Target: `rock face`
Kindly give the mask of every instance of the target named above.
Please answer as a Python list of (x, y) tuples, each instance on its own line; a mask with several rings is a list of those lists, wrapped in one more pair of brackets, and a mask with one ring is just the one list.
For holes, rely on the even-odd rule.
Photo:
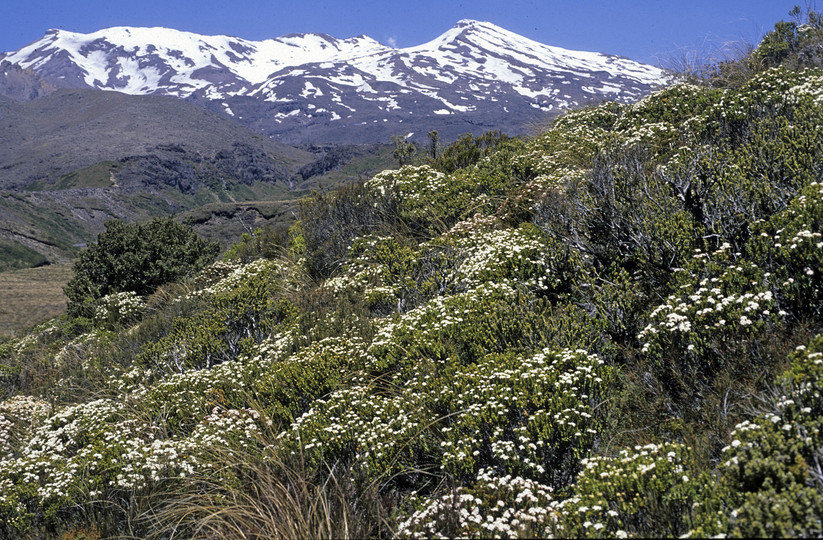
[[(86, 35), (51, 29), (42, 39), (0, 58), (0, 94), (17, 99), (30, 99), (55, 88), (90, 88), (134, 94), (173, 96), (197, 103), (288, 143), (367, 143), (388, 141), (390, 135), (413, 132), (416, 139), (424, 138), (428, 130), (437, 128), (446, 140), (466, 132), (479, 133), (493, 128), (516, 134), (528, 123), (540, 121), (570, 107), (609, 99), (632, 102), (666, 80), (665, 71), (623, 58), (596, 53), (567, 50), (538, 43), (486, 22), (464, 20), (431, 42), (404, 49), (389, 48), (366, 36), (340, 40), (324, 34), (295, 34), (258, 42), (226, 36), (205, 36), (162, 28), (110, 28)], [(8, 73), (26, 73), (29, 83), (11, 82)]]

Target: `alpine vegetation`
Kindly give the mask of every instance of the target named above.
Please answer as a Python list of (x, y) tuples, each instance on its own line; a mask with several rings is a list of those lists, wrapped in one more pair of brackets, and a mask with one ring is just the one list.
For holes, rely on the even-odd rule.
[[(124, 265), (123, 244), (104, 238), (80, 260), (70, 293), (77, 310), (0, 344), (0, 531), (3, 537), (496, 537), (823, 536), (823, 175), (822, 18), (812, 11), (803, 23), (781, 23), (750, 55), (649, 95), (635, 104), (606, 103), (568, 112), (531, 138), (511, 138), (499, 133), (463, 137), (450, 147), (328, 193), (305, 198), (289, 234), (248, 234), (222, 258), (170, 222), (141, 239), (155, 265)], [(118, 224), (107, 235), (131, 233)]]

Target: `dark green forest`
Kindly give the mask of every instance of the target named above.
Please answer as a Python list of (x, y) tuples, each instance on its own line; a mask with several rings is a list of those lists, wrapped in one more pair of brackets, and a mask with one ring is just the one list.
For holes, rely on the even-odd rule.
[(434, 133), (427, 149), (400, 148), (404, 165), (302, 200), (295, 225), (246, 234), (217, 262), (217, 249), (168, 219), (140, 226), (114, 223), (76, 263), (68, 313), (0, 345), (0, 535), (9, 538), (551, 537), (822, 536), (823, 524), (823, 17), (797, 10), (745, 56), (683, 70), (676, 82), (631, 105), (605, 103), (565, 113), (532, 137), (466, 136), (442, 149)]

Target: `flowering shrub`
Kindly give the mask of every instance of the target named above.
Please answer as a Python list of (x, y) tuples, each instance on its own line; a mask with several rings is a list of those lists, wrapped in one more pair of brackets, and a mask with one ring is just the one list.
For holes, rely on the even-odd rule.
[(506, 283), (513, 287), (526, 287), (542, 291), (555, 289), (560, 285), (562, 276), (559, 271), (562, 264), (559, 260), (564, 256), (562, 247), (554, 245), (547, 245), (539, 229), (529, 224), (525, 224), (515, 229), (510, 228), (487, 231), (478, 231), (474, 234), (468, 234), (454, 240), (465, 254), (463, 259), (457, 268), (456, 273), (463, 288), (472, 288), (486, 282)]
[[(395, 376), (387, 396), (376, 391), (366, 378), (357, 378), (358, 384), (335, 391), (327, 398), (318, 399), (281, 437), (295, 453), (299, 451), (311, 463), (319, 464), (333, 459), (340, 459), (366, 472), (369, 478), (406, 478), (405, 482), (419, 482), (419, 469), (428, 461), (439, 463), (439, 469), (471, 483), (481, 469), (491, 468), (554, 486), (562, 486), (575, 476), (578, 459), (588, 452), (597, 434), (598, 424), (592, 410), (607, 386), (611, 371), (600, 360), (581, 351), (543, 352), (528, 358), (511, 355), (489, 355), (480, 364), (455, 369), (449, 362), (442, 366), (421, 365), (404, 379)], [(455, 411), (441, 417), (440, 411)]]
[(376, 314), (385, 314), (395, 311), (402, 312), (415, 307), (422, 300), (433, 295), (434, 281), (427, 278), (424, 258), (410, 246), (402, 244), (393, 237), (376, 236), (360, 237), (353, 242), (349, 252), (349, 262), (345, 265), (344, 274), (327, 283), (338, 291), (342, 288), (356, 287), (358, 293), (362, 294), (368, 307)]
[(242, 268), (246, 268), (245, 272), (256, 272), (261, 266), (269, 262), (262, 259), (252, 266), (244, 266), (236, 262), (221, 260), (216, 261), (203, 269), (191, 279), (191, 283), (196, 291), (202, 291), (217, 284)]
[(459, 478), (470, 479), (475, 477), (479, 469), (491, 467), (557, 487), (567, 484), (576, 472), (578, 461), (588, 452), (597, 436), (599, 424), (592, 411), (608, 387), (611, 371), (601, 359), (579, 350), (554, 352), (545, 350), (527, 358), (511, 354), (491, 354), (475, 365), (460, 369), (452, 376), (440, 381), (432, 391), (439, 392), (436, 403), (443, 411), (454, 411), (441, 430), (442, 469)]
[(794, 199), (787, 209), (765, 221), (754, 225), (752, 238), (747, 247), (752, 257), (773, 273), (774, 292), (784, 301), (785, 309), (790, 310), (796, 316), (820, 316), (823, 299), (823, 246), (823, 185), (814, 181)]
[(762, 367), (757, 365), (760, 360), (754, 352), (745, 348), (754, 344), (766, 329), (781, 322), (781, 314), (777, 308), (768, 277), (759, 266), (743, 261), (735, 261), (726, 244), (711, 255), (700, 252), (695, 253), (691, 270), (681, 271), (676, 283), (682, 283), (665, 301), (650, 313), (651, 322), (637, 335), (642, 344), (640, 352), (650, 359), (659, 377), (676, 395), (698, 391), (694, 386), (710, 383), (717, 374), (724, 371), (735, 373), (734, 377), (753, 377)]
[(148, 369), (157, 376), (173, 373), (182, 373), (192, 369), (203, 369), (254, 351), (255, 347), (278, 331), (286, 329), (295, 322), (296, 312), (294, 305), (290, 301), (274, 296), (274, 292), (288, 286), (284, 283), (288, 278), (282, 266), (274, 261), (260, 260), (238, 268), (226, 277), (215, 284), (195, 292), (192, 296), (205, 296), (210, 300), (206, 308), (193, 316), (174, 318), (168, 335), (154, 342), (146, 343), (137, 360), (137, 364)]
[(267, 259), (259, 259), (244, 265), (239, 265), (223, 262), (218, 262), (205, 269), (198, 277), (206, 286), (192, 292), (193, 296), (208, 295), (217, 295), (231, 293), (240, 286), (248, 281), (258, 277), (266, 277), (281, 270), (280, 262)]
[(562, 536), (584, 538), (619, 538), (655, 536), (659, 534), (678, 535), (686, 531), (684, 517), (688, 517), (692, 505), (698, 501), (701, 485), (688, 475), (685, 464), (690, 449), (680, 444), (667, 443), (662, 445), (652, 444), (621, 450), (616, 457), (591, 457), (582, 461), (583, 470), (574, 486), (572, 495), (557, 505), (559, 516), (557, 528)]
[(46, 418), (51, 411), (51, 407), (47, 402), (28, 396), (15, 396), (0, 403), (0, 455), (7, 456), (12, 456), (15, 449), (19, 446), (20, 442), (26, 440), (31, 434), (34, 428), (38, 427)]
[(142, 312), (145, 307), (145, 301), (135, 293), (130, 291), (113, 293), (105, 296), (98, 301), (95, 313), (95, 322), (98, 324), (104, 324), (108, 326), (124, 326), (132, 323), (139, 319)]
[(400, 216), (416, 227), (420, 227), (432, 233), (440, 232), (465, 218), (478, 212), (490, 213), (497, 205), (493, 197), (505, 192), (510, 186), (510, 178), (495, 174), (478, 166), (471, 168), (458, 170), (448, 175), (434, 169), (428, 165), (412, 166), (407, 165), (398, 170), (379, 173), (366, 183), (366, 188), (382, 195), (390, 194), (397, 199)]
[(694, 534), (700, 536), (722, 533), (745, 537), (786, 536), (808, 537), (821, 535), (823, 531), (823, 493), (821, 467), (823, 452), (823, 350), (823, 337), (818, 336), (806, 347), (801, 345), (793, 356), (791, 367), (782, 380), (782, 391), (776, 395), (769, 410), (753, 419), (739, 423), (729, 437), (732, 442), (722, 450), (718, 484), (708, 491), (710, 495), (699, 506)]
[(426, 454), (429, 443), (422, 433), (424, 428), (430, 421), (419, 406), (420, 397), (404, 394), (396, 396), (384, 396), (374, 393), (370, 387), (361, 383), (335, 391), (327, 399), (318, 399), (309, 410), (295, 421), (289, 430), (281, 433), (281, 439), (292, 453), (301, 453), (308, 463), (316, 467), (333, 459), (359, 470), (369, 482), (379, 480), (385, 482), (408, 470), (412, 470), (417, 458)]
[[(652, 322), (637, 336), (642, 342), (642, 352), (654, 356), (658, 356), (675, 348), (679, 353), (695, 357), (706, 354), (716, 345), (715, 341), (729, 339), (730, 335), (757, 333), (775, 314), (774, 299), (758, 266), (742, 261), (739, 265), (731, 266), (718, 275), (701, 279), (694, 275), (662, 304), (653, 310), (650, 315)], [(702, 258), (703, 254), (699, 253), (695, 256)]]
[(72, 519), (72, 513), (94, 504), (104, 508), (121, 500), (125, 493), (143, 490), (153, 484), (167, 479), (184, 477), (199, 467), (210, 467), (203, 459), (213, 445), (250, 444), (259, 438), (258, 415), (255, 411), (215, 410), (201, 421), (189, 437), (176, 440), (161, 439), (157, 428), (125, 417), (123, 406), (107, 400), (98, 400), (85, 404), (67, 408), (50, 418), (21, 450), (20, 457), (0, 459), (0, 514), (3, 518), (6, 536), (26, 530), (38, 516), (38, 508), (47, 521), (59, 522)]
[[(446, 297), (437, 297), (399, 317), (386, 318), (378, 323), (377, 332), (368, 351), (376, 358), (370, 367), (374, 371), (394, 370), (404, 366), (411, 366), (419, 359), (445, 360), (452, 357), (463, 363), (471, 363), (491, 352), (502, 352), (518, 342), (523, 333), (530, 330), (503, 316), (502, 310), (508, 311), (517, 294), (512, 288), (504, 284), (489, 283), (465, 292)], [(508, 325), (508, 329), (500, 326), (498, 333), (490, 330), (497, 325)]]
[(397, 533), (399, 538), (442, 538), (465, 537), (475, 538), (496, 537), (549, 537), (555, 517), (551, 488), (529, 479), (510, 475), (500, 476), (490, 469), (483, 469), (478, 472), (476, 481), (472, 486), (458, 487), (451, 493), (422, 501), (422, 507), (400, 524)]
[(614, 129), (628, 132), (648, 126), (664, 125), (675, 126), (692, 120), (717, 102), (720, 92), (689, 84), (677, 83), (655, 92), (645, 97), (636, 103), (625, 107), (623, 113), (615, 123)]

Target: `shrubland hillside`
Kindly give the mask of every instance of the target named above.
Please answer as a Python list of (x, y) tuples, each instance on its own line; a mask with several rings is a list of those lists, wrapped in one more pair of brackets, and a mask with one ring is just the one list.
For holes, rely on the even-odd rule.
[(0, 531), (7, 537), (76, 535), (158, 537), (564, 536), (569, 537), (692, 536), (818, 536), (823, 534), (823, 397), (823, 139), (823, 70), (812, 67), (823, 27), (813, 12), (807, 24), (783, 23), (750, 56), (719, 67), (697, 84), (677, 83), (633, 105), (605, 104), (568, 113), (532, 139), (464, 138), (425, 162), (402, 167), (301, 202), (298, 223), (287, 232), (247, 235), (220, 261), (143, 296), (107, 280), (106, 296), (81, 298), (77, 317), (52, 321), (1, 345)]

